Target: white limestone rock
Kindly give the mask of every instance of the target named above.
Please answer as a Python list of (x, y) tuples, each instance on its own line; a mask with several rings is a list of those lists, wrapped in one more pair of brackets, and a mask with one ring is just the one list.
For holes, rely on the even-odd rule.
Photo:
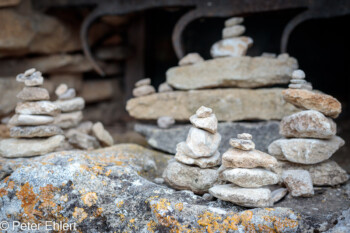
[(95, 149), (100, 147), (100, 145), (98, 141), (95, 137), (82, 133), (76, 130), (72, 130), (69, 135), (67, 135), (69, 143), (81, 149), (86, 150), (90, 150)]
[(243, 35), (246, 29), (243, 25), (236, 25), (229, 27), (225, 27), (222, 32), (222, 36), (224, 39), (228, 38), (232, 38), (237, 37)]
[(84, 109), (85, 105), (85, 103), (84, 99), (80, 97), (77, 97), (72, 99), (66, 100), (58, 100), (53, 103), (61, 110), (61, 111), (65, 113), (66, 112), (71, 112), (78, 111)]
[(249, 37), (241, 36), (243, 37), (227, 38), (215, 43), (211, 48), (210, 53), (213, 58), (230, 56), (231, 57), (238, 57), (245, 56), (247, 51), (247, 49), (251, 47), (253, 43), (253, 40)]
[(151, 79), (149, 78), (144, 78), (146, 79), (142, 79), (138, 81), (135, 83), (135, 87), (137, 87), (149, 85), (151, 84)]
[(83, 115), (81, 111), (75, 111), (77, 112), (63, 113), (62, 113), (55, 117), (54, 124), (64, 129), (76, 127), (81, 121), (83, 119)]
[(225, 27), (230, 27), (240, 24), (244, 22), (244, 18), (240, 17), (234, 17), (227, 19), (225, 22)]
[(175, 124), (175, 119), (173, 117), (169, 116), (164, 116), (157, 119), (157, 124), (159, 128), (165, 129), (169, 128), (173, 125)]
[(153, 86), (149, 85), (142, 85), (144, 86), (140, 86), (133, 89), (133, 94), (135, 97), (139, 97), (149, 95), (155, 93), (155, 88)]
[(61, 84), (56, 88), (55, 93), (58, 97), (59, 96), (63, 94), (68, 90), (68, 86), (65, 84)]
[(201, 62), (205, 60), (197, 53), (190, 53), (188, 54), (181, 59), (178, 64), (179, 66), (183, 66), (195, 64)]
[(173, 89), (168, 83), (164, 82), (165, 83), (160, 84), (158, 88), (158, 92), (169, 92), (173, 91)]
[(198, 118), (204, 118), (208, 117), (213, 113), (212, 109), (204, 106), (201, 106), (198, 110), (197, 108), (196, 114)]
[(60, 110), (56, 105), (49, 101), (37, 101), (35, 102), (21, 102), (17, 103), (17, 105), (15, 111), (17, 114), (32, 115), (46, 115), (55, 116), (59, 114)]
[(50, 124), (54, 122), (54, 118), (52, 116), (36, 115), (35, 115), (16, 114), (10, 119), (9, 124), (9, 125), (20, 126), (26, 126), (41, 125), (45, 125)]
[(232, 147), (238, 149), (246, 151), (250, 151), (255, 149), (255, 143), (251, 140), (241, 139), (235, 138), (231, 138), (229, 142)]
[(57, 97), (61, 100), (65, 100), (72, 99), (76, 97), (76, 92), (74, 88), (70, 88), (62, 94)]
[(33, 73), (24, 80), (25, 86), (30, 86), (28, 87), (34, 86), (38, 86), (43, 85), (44, 79), (42, 76), (42, 73), (38, 71), (37, 71)]
[(289, 170), (283, 172), (282, 175), (283, 182), (284, 182), (292, 196), (297, 197), (301, 196), (304, 197), (309, 197), (314, 195), (312, 180), (309, 172), (304, 170)]
[(240, 134), (237, 134), (237, 138), (239, 139), (248, 140), (252, 140), (252, 135), (248, 133), (244, 133)]
[(101, 122), (98, 122), (94, 124), (92, 128), (93, 135), (104, 145), (107, 146), (111, 146), (114, 144), (114, 140), (112, 136), (110, 135), (108, 131), (104, 129), (104, 127)]
[(221, 135), (218, 133), (213, 134), (208, 132), (204, 130), (193, 127), (190, 128), (186, 141), (186, 143), (189, 148), (193, 153), (193, 158), (208, 157), (212, 156), (218, 149), (221, 139)]
[(32, 101), (49, 100), (50, 98), (49, 93), (45, 88), (35, 87), (24, 87), (21, 92), (19, 92), (16, 97), (23, 101)]
[(294, 79), (305, 79), (305, 74), (303, 70), (299, 69), (298, 69), (294, 71), (293, 70), (292, 77)]
[(215, 114), (212, 113), (210, 116), (203, 118), (198, 117), (196, 114), (192, 115), (190, 118), (190, 122), (196, 127), (207, 131), (213, 134), (215, 134), (217, 131), (218, 121), (215, 115)]
[(201, 168), (206, 168), (218, 166), (221, 164), (221, 156), (219, 151), (216, 151), (213, 156), (206, 158), (201, 158), (193, 159), (192, 157), (188, 156), (181, 151), (177, 151), (175, 158), (178, 162), (189, 165), (196, 165), (200, 167)]

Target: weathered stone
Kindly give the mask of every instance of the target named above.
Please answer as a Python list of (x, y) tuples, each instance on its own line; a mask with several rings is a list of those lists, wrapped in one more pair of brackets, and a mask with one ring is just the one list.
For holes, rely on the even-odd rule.
[(56, 88), (55, 93), (58, 97), (59, 96), (63, 94), (68, 90), (68, 86), (65, 84), (63, 83), (61, 84)]
[(336, 99), (332, 96), (320, 93), (313, 92), (308, 90), (298, 89), (287, 89), (282, 92), (284, 100), (290, 103), (301, 108), (318, 111), (322, 113), (327, 116), (334, 118), (338, 117), (341, 112), (341, 103)]
[(271, 197), (271, 191), (266, 188), (243, 188), (230, 184), (224, 185), (217, 185), (209, 189), (210, 194), (211, 194), (217, 198), (222, 200), (231, 202), (238, 205), (248, 207), (267, 207), (272, 206)]
[(231, 139), (230, 140), (230, 145), (234, 148), (246, 151), (249, 151), (255, 149), (255, 145), (253, 141), (251, 140), (241, 139), (233, 138)]
[(207, 132), (203, 130), (192, 127), (189, 131), (186, 141), (188, 148), (194, 153), (188, 156), (193, 156), (193, 158), (208, 157), (212, 156), (218, 149), (221, 139), (221, 135), (218, 133), (212, 134)]
[(281, 188), (277, 189), (271, 192), (271, 200), (274, 204), (275, 203), (281, 200), (288, 192), (289, 191), (285, 188)]
[(45, 100), (49, 100), (50, 98), (48, 91), (44, 88), (36, 87), (24, 87), (21, 92), (20, 91), (17, 95), (17, 99), (18, 98), (25, 101), (34, 101)]
[(190, 122), (196, 127), (207, 131), (214, 134), (218, 131), (217, 130), (218, 121), (215, 115), (215, 114), (212, 113), (210, 116), (206, 117), (198, 117), (197, 114), (192, 115), (190, 118)]
[(197, 90), (189, 92), (182, 91), (178, 91), (163, 93), (159, 93), (139, 98), (130, 99), (127, 103), (126, 108), (130, 115), (138, 119), (151, 120), (155, 120), (162, 116), (171, 116), (176, 120), (187, 121), (192, 114), (202, 105), (212, 108), (216, 116), (219, 121), (259, 120), (281, 119), (285, 116), (290, 115), (299, 111), (299, 109), (284, 101), (281, 94), (282, 89), (278, 88), (270, 89), (224, 89), (202, 90)]
[(158, 92), (169, 92), (173, 91), (173, 89), (168, 83), (164, 82), (165, 83), (160, 84), (158, 88)]
[(293, 79), (301, 80), (305, 79), (305, 74), (303, 70), (298, 69), (298, 70), (293, 71), (292, 76)]
[(168, 69), (166, 75), (167, 79), (167, 83), (176, 88), (185, 90), (218, 87), (244, 87), (248, 88), (268, 86), (276, 84), (285, 84), (289, 82), (293, 70), (298, 67), (297, 61), (293, 58), (289, 58), (285, 61), (262, 57), (231, 57), (227, 58), (208, 60), (191, 66), (175, 67)]
[(288, 88), (293, 89), (300, 89), (312, 91), (313, 89), (313, 87), (311, 83), (307, 82), (304, 84), (290, 84), (289, 83)]
[(228, 151), (223, 154), (222, 159), (222, 165), (225, 167), (230, 168), (228, 167), (235, 168), (251, 168), (262, 167), (272, 169), (270, 168), (276, 167), (278, 163), (276, 159), (270, 155), (263, 152), (257, 150), (245, 151), (240, 150), (232, 148), (231, 147)]
[(36, 102), (19, 102), (17, 105), (15, 110), (17, 114), (34, 115), (48, 115), (55, 116), (59, 114), (60, 112), (60, 110), (56, 105), (49, 101), (38, 101)]
[(334, 161), (330, 160), (326, 160), (326, 161), (316, 164), (309, 165), (292, 163), (287, 161), (278, 161), (278, 165), (274, 171), (281, 176), (283, 171), (290, 170), (307, 170), (310, 174), (312, 179), (313, 185), (319, 186), (323, 186), (327, 185), (332, 186), (338, 185), (345, 182), (349, 179), (347, 172), (343, 169)]
[(137, 87), (149, 85), (151, 84), (151, 79), (149, 78), (144, 78), (146, 79), (142, 79), (138, 81), (135, 83), (135, 87)]
[(31, 126), (25, 127), (12, 127), (10, 130), (10, 136), (14, 138), (24, 138), (43, 137), (48, 137), (60, 134), (63, 134), (63, 130), (58, 127), (53, 125), (46, 125), (44, 126), (39, 126), (29, 127)]
[(308, 171), (302, 170), (290, 170), (282, 172), (282, 176), (283, 182), (284, 182), (292, 196), (297, 197), (301, 196), (306, 197), (308, 197), (314, 195), (312, 180), (310, 175)]
[(189, 165), (196, 165), (200, 167), (201, 168), (205, 168), (219, 166), (221, 163), (221, 156), (219, 152), (217, 151), (215, 152), (213, 156), (206, 158), (201, 158), (193, 159), (192, 157), (188, 156), (181, 151), (177, 151), (175, 158), (178, 162)]
[(112, 146), (114, 143), (114, 141), (112, 137), (107, 130), (104, 129), (104, 127), (101, 122), (96, 122), (92, 127), (92, 131), (94, 136), (104, 145), (108, 146)]
[(248, 140), (252, 140), (252, 135), (248, 133), (240, 133), (242, 134), (237, 134), (237, 138), (239, 139)]
[(140, 97), (152, 94), (156, 92), (154, 87), (150, 85), (142, 85), (144, 86), (135, 87), (137, 88), (133, 89), (133, 95), (136, 97)]
[(236, 25), (229, 27), (225, 27), (222, 32), (222, 36), (224, 39), (229, 38), (237, 37), (243, 35), (246, 29), (243, 25)]
[[(219, 148), (220, 153), (223, 153), (229, 149), (230, 147), (229, 141), (232, 136), (238, 134), (242, 132), (248, 132), (254, 136), (254, 141), (256, 145), (256, 149), (266, 152), (269, 145), (275, 140), (280, 138), (279, 131), (279, 122), (275, 121), (269, 121), (265, 122), (243, 123), (239, 122), (235, 123), (230, 122), (218, 124), (218, 132), (221, 134), (222, 138)], [(152, 125), (140, 124), (135, 124), (134, 130), (146, 136), (149, 145), (155, 148), (172, 154), (176, 154), (176, 145), (181, 142), (185, 141), (191, 125), (176, 125), (171, 128), (167, 129), (161, 129), (156, 126)]]
[(12, 111), (13, 111), (17, 103), (17, 99), (16, 97), (17, 93), (21, 91), (23, 85), (19, 83), (13, 78), (7, 77), (9, 78), (0, 78), (0, 117), (8, 114)]
[(86, 134), (90, 134), (92, 131), (93, 123), (90, 121), (85, 121), (81, 123), (76, 127), (76, 131), (77, 129), (78, 131)]
[(161, 128), (165, 129), (169, 128), (173, 125), (175, 124), (175, 119), (172, 117), (166, 116), (164, 116), (157, 119), (157, 124), (159, 128)]
[(238, 57), (245, 56), (248, 48), (252, 46), (253, 42), (252, 38), (243, 36), (239, 37), (231, 38), (224, 39), (220, 41), (215, 43), (211, 48), (210, 53), (213, 58), (230, 56), (231, 57)]
[(213, 112), (211, 108), (208, 108), (204, 106), (202, 106), (198, 109), (197, 109), (196, 113), (197, 117), (201, 118), (205, 118), (211, 116)]
[(85, 105), (85, 103), (84, 99), (80, 97), (77, 97), (72, 99), (66, 100), (58, 100), (54, 102), (53, 103), (63, 112), (69, 112), (78, 111), (84, 109)]
[(29, 125), (27, 126), (36, 125), (45, 125), (50, 124), (54, 122), (54, 118), (52, 116), (36, 115), (29, 115), (19, 114), (15, 114), (11, 119), (9, 122), (9, 125), (16, 126), (24, 126)]
[(201, 194), (208, 192), (209, 188), (210, 188), (214, 185), (218, 178), (218, 174), (216, 170), (210, 168), (202, 169), (198, 167), (194, 167), (186, 165), (180, 163), (175, 161), (170, 161), (166, 169), (164, 170), (163, 177), (168, 184), (172, 187), (176, 189), (183, 190), (192, 190), (194, 193)]
[(54, 124), (64, 129), (69, 128), (76, 127), (81, 121), (83, 117), (83, 115), (81, 111), (76, 111), (78, 112), (62, 113), (55, 117)]
[(76, 98), (76, 92), (74, 88), (71, 88), (67, 90), (67, 91), (62, 94), (58, 96), (60, 100), (64, 100), (73, 99), (75, 96)]
[(280, 134), (285, 137), (306, 138), (313, 138), (328, 139), (333, 137), (336, 133), (336, 125), (334, 121), (330, 118), (325, 117), (322, 113), (312, 110), (307, 110), (290, 115), (283, 118), (280, 125)]
[(43, 79), (41, 72), (37, 71), (35, 72), (28, 77), (26, 78), (24, 82), (26, 86), (38, 86), (43, 85), (44, 81), (44, 77)]
[(192, 65), (198, 63), (202, 62), (205, 60), (197, 53), (190, 53), (188, 54), (181, 59), (178, 64), (180, 66)]
[(62, 135), (58, 135), (45, 139), (17, 139), (13, 138), (1, 140), (0, 143), (0, 156), (9, 158), (22, 157), (26, 157), (42, 155), (53, 151), (64, 141), (65, 137)]
[(98, 141), (95, 137), (82, 133), (76, 130), (70, 131), (70, 133), (68, 136), (67, 134), (69, 143), (81, 149), (88, 150), (95, 149), (100, 147), (100, 145)]
[(240, 24), (244, 22), (244, 18), (240, 17), (234, 17), (227, 19), (225, 22), (225, 27), (229, 27), (234, 26)]
[(291, 162), (305, 164), (315, 164), (326, 160), (330, 158), (340, 147), (344, 145), (344, 140), (337, 136), (335, 136), (330, 139), (326, 140), (316, 139), (301, 139), (297, 138), (289, 139), (279, 139), (270, 144), (268, 148), (269, 154), (270, 154), (281, 160), (287, 160)]
[(290, 81), (291, 84), (307, 84), (308, 82), (306, 80), (302, 79), (298, 79), (292, 78)]

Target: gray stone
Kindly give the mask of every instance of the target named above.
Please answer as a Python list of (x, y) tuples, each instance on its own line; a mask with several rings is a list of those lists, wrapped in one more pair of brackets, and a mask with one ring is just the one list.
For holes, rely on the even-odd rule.
[(275, 203), (281, 200), (288, 192), (289, 191), (285, 188), (281, 188), (277, 189), (271, 192), (271, 200), (274, 204)]
[(194, 89), (218, 87), (243, 87), (247, 88), (260, 87), (278, 84), (287, 84), (291, 78), (293, 70), (299, 66), (295, 58), (288, 58), (285, 62), (275, 58), (257, 57), (246, 57), (232, 57), (209, 60), (189, 66), (175, 67), (169, 69), (166, 73), (167, 83), (176, 88), (185, 90)]
[(32, 126), (22, 127), (12, 127), (10, 130), (10, 136), (14, 138), (24, 138), (43, 137), (48, 137), (60, 134), (63, 134), (63, 130), (58, 127), (53, 125), (46, 125), (44, 126), (36, 126), (30, 127)]
[(66, 100), (58, 100), (53, 103), (63, 112), (69, 112), (78, 111), (84, 109), (85, 105), (85, 103), (84, 99), (80, 97), (77, 97), (72, 99)]
[(175, 124), (175, 119), (172, 117), (166, 116), (164, 116), (157, 119), (157, 124), (159, 128), (165, 129), (169, 128)]
[(74, 88), (69, 88), (67, 91), (57, 97), (61, 100), (65, 100), (72, 99), (75, 97), (76, 97), (76, 92)]
[(18, 126), (24, 126), (41, 125), (45, 125), (50, 124), (54, 122), (54, 118), (52, 116), (38, 115), (29, 115), (19, 114), (15, 114), (11, 119), (9, 122), (9, 125)]
[(163, 178), (158, 178), (160, 177), (156, 178), (155, 177), (154, 182), (157, 184), (163, 184), (165, 182)]
[(310, 174), (310, 173), (304, 170), (289, 170), (283, 172), (281, 178), (282, 176), (283, 181), (287, 187), (289, 191), (293, 197), (298, 197), (300, 196), (305, 197), (309, 197), (314, 195), (314, 193), (312, 181)]
[[(279, 131), (279, 122), (275, 121), (266, 121), (268, 122), (245, 123), (238, 122), (236, 123), (228, 122), (230, 123), (218, 123), (218, 132), (221, 134), (222, 138), (219, 148), (220, 153), (223, 153), (229, 149), (230, 147), (229, 141), (232, 136), (244, 132), (248, 132), (254, 136), (255, 146), (256, 144), (256, 149), (266, 152), (269, 145), (275, 140), (280, 138)], [(191, 125), (176, 125), (169, 129), (161, 129), (156, 126), (152, 125), (142, 124), (135, 124), (134, 130), (140, 133), (145, 136), (150, 146), (157, 149), (167, 152), (171, 154), (176, 154), (176, 145), (181, 142), (185, 141)]]
[(56, 105), (49, 101), (37, 101), (35, 102), (19, 102), (17, 105), (15, 110), (17, 114), (34, 115), (48, 115), (55, 116), (59, 114), (60, 112), (60, 110)]
[(221, 164), (221, 156), (219, 152), (217, 150), (211, 157), (205, 158), (200, 158), (194, 159), (191, 157), (183, 153), (181, 152), (183, 151), (178, 151), (175, 156), (175, 158), (178, 162), (189, 165), (196, 165), (200, 167), (201, 168), (206, 168), (218, 166)]
[(292, 76), (293, 79), (297, 79), (301, 80), (305, 79), (305, 75), (306, 76), (303, 70), (298, 69), (298, 70), (293, 71)]
[(350, 228), (350, 208), (342, 212), (342, 215), (338, 217), (337, 222), (337, 223), (333, 228), (328, 230), (326, 233), (345, 233), (349, 232)]
[(110, 135), (108, 131), (104, 129), (104, 127), (101, 122), (97, 122), (92, 126), (92, 130), (93, 134), (103, 145), (107, 146), (111, 146), (114, 144), (114, 140), (112, 136)]
[(44, 88), (36, 87), (24, 87), (21, 92), (20, 91), (17, 95), (17, 98), (24, 101), (34, 101), (45, 100), (49, 100), (50, 98), (48, 91)]
[(69, 133), (68, 138), (69, 143), (81, 149), (88, 150), (95, 149), (100, 147), (100, 145), (98, 141), (95, 137), (85, 134), (75, 130), (76, 131), (70, 131), (70, 135)]
[(64, 129), (76, 127), (81, 121), (83, 119), (83, 115), (81, 111), (76, 111), (78, 112), (62, 113), (55, 117), (54, 124)]
[(269, 154), (270, 154), (281, 160), (287, 160), (291, 162), (305, 164), (315, 164), (326, 160), (330, 158), (340, 147), (344, 145), (344, 140), (337, 136), (335, 136), (330, 139), (326, 140), (316, 139), (301, 139), (297, 138), (289, 139), (279, 139), (270, 144), (268, 148)]
[(186, 141), (188, 148), (194, 153), (188, 156), (193, 156), (193, 158), (208, 157), (212, 156), (218, 149), (221, 139), (221, 135), (218, 133), (213, 134), (209, 133), (206, 131), (193, 127), (189, 130), (189, 132)]
[(57, 135), (46, 139), (18, 139), (12, 138), (8, 139), (4, 139), (0, 141), (0, 156), (9, 158), (22, 157), (26, 157), (42, 155), (53, 151), (64, 141), (65, 137), (61, 135)]
[(293, 84), (293, 83), (288, 85), (288, 88), (295, 89), (302, 89), (312, 91), (313, 89), (313, 87), (311, 83), (307, 82), (304, 84)]
[(217, 131), (218, 120), (217, 119), (215, 115), (215, 114), (212, 113), (210, 116), (206, 117), (198, 117), (197, 114), (192, 115), (190, 118), (190, 122), (196, 127), (207, 131), (213, 134), (215, 134)]

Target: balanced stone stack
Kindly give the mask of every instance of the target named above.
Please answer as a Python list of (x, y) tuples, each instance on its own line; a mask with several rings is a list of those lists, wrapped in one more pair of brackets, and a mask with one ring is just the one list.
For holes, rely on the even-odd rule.
[(190, 120), (193, 126), (189, 132), (185, 142), (181, 142), (177, 145), (175, 159), (169, 163), (163, 174), (164, 180), (171, 186), (177, 189), (188, 189), (199, 194), (206, 193), (211, 186), (217, 181), (217, 166), (219, 166), (221, 162), (220, 152), (218, 150), (222, 136), (217, 131), (217, 119), (212, 109), (202, 106), (196, 112), (196, 114), (191, 116)]
[[(286, 138), (276, 140), (269, 145), (268, 150), (270, 154), (281, 160), (280, 164), (282, 169), (279, 171), (292, 196), (310, 196), (314, 193), (312, 184), (317, 185), (335, 185), (346, 181), (348, 178), (345, 171), (340, 168), (337, 164), (329, 159), (340, 147), (344, 145), (344, 141), (340, 137), (336, 136), (336, 125), (332, 118), (336, 118), (341, 113), (341, 105), (338, 100), (328, 95), (312, 91), (312, 85), (304, 81), (305, 75), (302, 70), (297, 70), (293, 72), (292, 83), (287, 90), (283, 91), (283, 96), (286, 101), (305, 110), (283, 118), (280, 124), (280, 134)], [(323, 172), (314, 173), (315, 170), (323, 170)], [(324, 169), (326, 165), (332, 168)]]
[(286, 189), (277, 189), (272, 193), (268, 186), (277, 184), (280, 180), (279, 176), (271, 170), (277, 166), (277, 160), (270, 155), (255, 149), (255, 145), (250, 134), (245, 133), (241, 134), (237, 134), (237, 138), (230, 139), (230, 144), (232, 147), (222, 155), (222, 165), (219, 172), (220, 172), (219, 178), (226, 182), (230, 182), (229, 184), (217, 185), (209, 189), (210, 194), (211, 194), (219, 199), (231, 202), (241, 206), (252, 207), (266, 207), (271, 206), (275, 202), (282, 198), (286, 194)]
[(8, 124), (10, 128), (10, 139), (5, 139), (0, 142), (0, 155), (4, 157), (25, 157), (42, 155), (53, 151), (61, 145), (65, 138), (62, 129), (58, 126), (54, 124), (54, 118), (60, 114), (60, 110), (56, 105), (49, 101), (50, 97), (48, 91), (42, 87), (44, 80), (41, 73), (32, 68), (17, 76), (16, 79), (18, 82), (22, 82), (25, 86), (17, 96), (22, 102), (19, 102), (15, 110), (16, 114), (11, 118)]
[(137, 97), (148, 95), (155, 93), (155, 89), (151, 84), (151, 79), (149, 78), (145, 78), (147, 79), (142, 79), (136, 82), (135, 84), (135, 88), (133, 90), (133, 94), (136, 98)]

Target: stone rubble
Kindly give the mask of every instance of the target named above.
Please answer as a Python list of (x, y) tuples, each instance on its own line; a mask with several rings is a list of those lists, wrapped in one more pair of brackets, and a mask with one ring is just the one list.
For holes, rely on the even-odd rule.
[(63, 131), (59, 126), (53, 125), (55, 116), (59, 115), (61, 111), (56, 105), (49, 101), (49, 93), (46, 89), (41, 87), (44, 81), (41, 72), (37, 71), (33, 67), (23, 73), (16, 76), (16, 80), (19, 82), (24, 83), (25, 86), (17, 96), (22, 102), (17, 103), (16, 112), (9, 121), (8, 125), (10, 128), (10, 139), (5, 139), (0, 141), (0, 156), (10, 158), (39, 156), (56, 150), (64, 141)]
[[(195, 115), (191, 116), (201, 120), (201, 128), (192, 122), (192, 126), (185, 142), (181, 142), (177, 145), (175, 159), (176, 161), (169, 163), (163, 174), (164, 180), (171, 186), (177, 189), (189, 189), (196, 193), (206, 193), (211, 186), (216, 182), (217, 174), (217, 168), (221, 163), (221, 156), (218, 150), (221, 140), (221, 135), (217, 132), (217, 120), (212, 110), (212, 109), (202, 106), (197, 110)], [(180, 167), (184, 172), (178, 175), (174, 171)], [(190, 180), (196, 184), (190, 185), (187, 180)], [(209, 125), (213, 125), (213, 123), (216, 127), (206, 127)], [(195, 181), (197, 180), (202, 180), (202, 183)], [(211, 178), (209, 173), (213, 173)]]
[(135, 84), (135, 88), (133, 90), (133, 96), (138, 97), (144, 96), (152, 94), (156, 92), (154, 87), (151, 84), (151, 79), (149, 78), (145, 78), (147, 79), (142, 79), (136, 82)]

